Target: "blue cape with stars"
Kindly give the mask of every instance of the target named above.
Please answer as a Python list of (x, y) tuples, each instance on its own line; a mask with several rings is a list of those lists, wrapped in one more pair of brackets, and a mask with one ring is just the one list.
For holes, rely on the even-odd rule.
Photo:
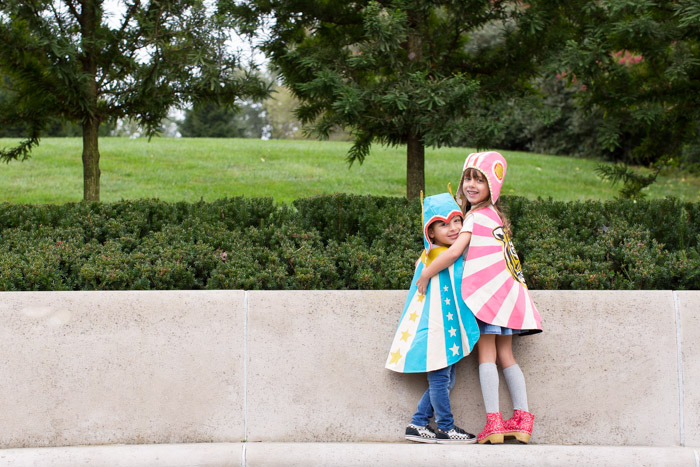
[(402, 373), (415, 373), (432, 371), (444, 368), (457, 362), (470, 353), (479, 337), (479, 329), (473, 314), (463, 301), (461, 295), (461, 284), (463, 272), (463, 261), (462, 256), (450, 266), (431, 278), (425, 295), (418, 294), (416, 282), (424, 268), (448, 248), (432, 244), (427, 235), (427, 227), (436, 220), (448, 221), (455, 215), (461, 215), (459, 208), (449, 193), (425, 198), (423, 210), (424, 216), (423, 229), (426, 247), (416, 268), (395, 336), (385, 366), (390, 370)]

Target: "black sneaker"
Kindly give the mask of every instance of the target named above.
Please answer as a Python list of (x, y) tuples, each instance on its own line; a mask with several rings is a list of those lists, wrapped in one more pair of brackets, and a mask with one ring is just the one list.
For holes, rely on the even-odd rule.
[(410, 441), (426, 443), (436, 443), (436, 433), (429, 425), (421, 426), (410, 424), (406, 427), (405, 438)]
[(445, 443), (458, 443), (469, 444), (476, 443), (477, 439), (475, 435), (471, 434), (456, 426), (454, 426), (452, 430), (444, 431), (438, 428), (436, 434), (437, 443), (441, 444)]

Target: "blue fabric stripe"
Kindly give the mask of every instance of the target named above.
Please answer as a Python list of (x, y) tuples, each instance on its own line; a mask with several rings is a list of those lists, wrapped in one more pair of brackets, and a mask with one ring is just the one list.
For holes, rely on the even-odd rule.
[(423, 309), (418, 326), (415, 337), (409, 350), (406, 356), (406, 360), (404, 368), (404, 372), (425, 372), (427, 365), (427, 345), (430, 309), (429, 305), (430, 301), (431, 293), (430, 286), (426, 292), (426, 296), (423, 301)]
[(458, 301), (459, 307), (461, 314), (462, 326), (465, 330), (468, 338), (469, 354), (472, 350), (480, 336), (479, 328), (473, 313), (463, 300), (461, 292), (461, 283), (463, 274), (464, 262), (463, 258), (459, 257), (456, 262), (455, 260), (453, 273), (454, 281), (455, 295)]
[[(445, 353), (448, 366), (452, 365), (461, 359), (463, 355), (460, 331), (455, 300), (454, 287), (450, 279), (449, 268), (441, 270), (439, 274), (439, 283), (437, 284), (440, 288), (445, 344)], [(456, 344), (459, 348), (458, 355), (453, 355), (451, 348)], [(455, 337), (450, 336), (449, 328), (455, 328)], [(447, 292), (444, 287), (448, 288)]]

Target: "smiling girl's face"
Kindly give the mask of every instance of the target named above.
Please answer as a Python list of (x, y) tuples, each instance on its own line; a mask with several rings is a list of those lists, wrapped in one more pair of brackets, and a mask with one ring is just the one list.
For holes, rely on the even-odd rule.
[(464, 174), (462, 189), (468, 201), (472, 205), (476, 205), (490, 198), (490, 192), (487, 180), (483, 173), (476, 169), (467, 169)]

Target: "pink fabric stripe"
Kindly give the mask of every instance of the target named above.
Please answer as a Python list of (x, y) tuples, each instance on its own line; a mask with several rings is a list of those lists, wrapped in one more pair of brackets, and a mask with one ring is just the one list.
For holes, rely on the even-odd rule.
[(468, 283), (468, 290), (472, 292), (476, 291), (486, 284), (499, 274), (504, 270), (503, 264), (500, 261), (486, 268), (476, 271), (463, 279)]
[(490, 254), (501, 252), (504, 250), (501, 246), (471, 246), (469, 249), (468, 260), (476, 259)]
[(500, 308), (500, 306), (506, 298), (513, 284), (512, 278), (508, 278), (504, 283), (482, 307), (475, 316), (486, 323), (492, 324)]
[(514, 286), (518, 287), (518, 296), (516, 300), (514, 308), (512, 311), (508, 321), (507, 326), (512, 329), (521, 329), (524, 321), (526, 308), (525, 305), (525, 292), (523, 288), (519, 283), (514, 281)]
[(493, 230), (483, 225), (475, 223), (473, 227), (472, 234), (475, 235), (487, 237), (491, 237), (493, 236), (492, 231)]
[(502, 222), (499, 217), (497, 213), (491, 208), (486, 208), (482, 210), (481, 209), (481, 213), (500, 225), (502, 225)]

